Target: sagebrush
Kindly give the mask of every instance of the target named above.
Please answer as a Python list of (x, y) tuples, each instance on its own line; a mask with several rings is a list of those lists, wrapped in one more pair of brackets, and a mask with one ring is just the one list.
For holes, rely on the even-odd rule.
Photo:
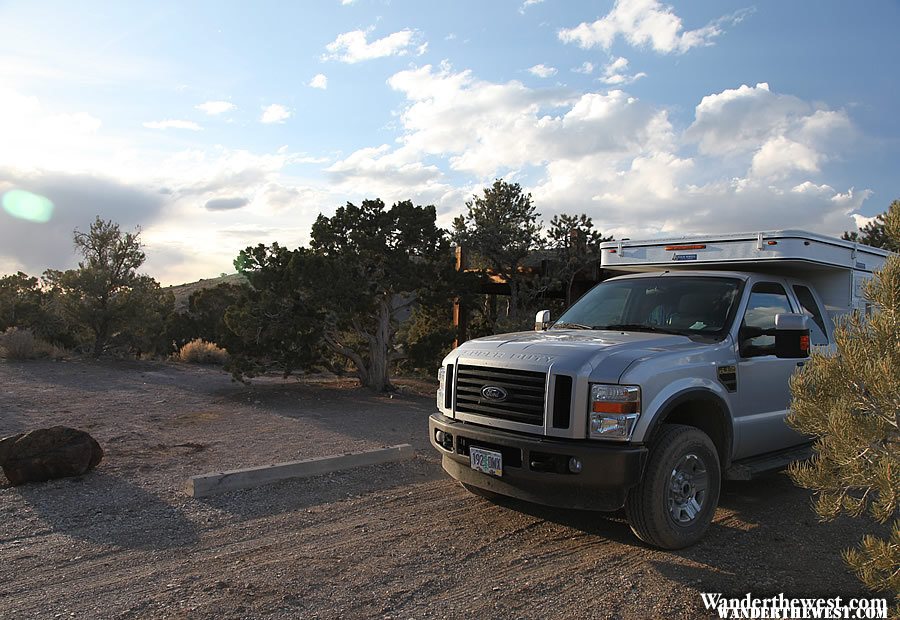
[(4, 331), (0, 338), (0, 345), (3, 349), (6, 358), (19, 360), (26, 359), (31, 359), (35, 357), (35, 339), (33, 333), (28, 329), (20, 329), (15, 327), (11, 327)]
[(198, 338), (187, 343), (179, 350), (178, 359), (183, 362), (190, 363), (224, 365), (228, 360), (228, 354), (226, 350), (213, 343)]
[(0, 354), (7, 359), (20, 360), (43, 358), (60, 359), (66, 355), (66, 351), (39, 338), (29, 329), (10, 327), (0, 334)]

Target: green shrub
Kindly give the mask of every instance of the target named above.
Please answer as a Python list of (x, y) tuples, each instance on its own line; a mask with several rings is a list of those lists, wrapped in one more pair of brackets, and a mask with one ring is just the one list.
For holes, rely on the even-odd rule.
[(179, 350), (178, 359), (183, 362), (190, 363), (224, 365), (228, 359), (228, 354), (226, 350), (217, 346), (215, 343), (208, 342), (201, 339), (196, 339), (187, 343)]
[[(863, 583), (874, 592), (892, 591), (898, 604), (894, 614), (900, 611), (900, 445), (898, 418), (900, 411), (900, 256), (892, 255), (866, 285), (865, 293), (874, 310), (867, 319), (857, 313), (840, 322), (835, 331), (835, 351), (830, 355), (815, 353), (791, 381), (792, 399), (789, 423), (804, 435), (816, 437), (815, 456), (809, 463), (793, 465), (790, 472), (796, 484), (815, 491), (814, 509), (823, 520), (831, 520), (843, 514), (858, 518), (866, 514), (879, 523), (891, 524), (891, 533), (883, 538), (868, 534), (857, 547), (846, 551), (844, 558)], [(886, 234), (900, 244), (900, 201), (894, 201), (883, 219)]]

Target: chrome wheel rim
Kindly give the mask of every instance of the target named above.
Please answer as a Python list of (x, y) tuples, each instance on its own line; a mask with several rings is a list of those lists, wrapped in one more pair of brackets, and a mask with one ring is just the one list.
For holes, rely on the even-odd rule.
[(690, 525), (696, 520), (702, 511), (706, 500), (709, 483), (709, 476), (703, 461), (695, 453), (688, 453), (679, 459), (672, 470), (667, 490), (667, 502), (670, 516), (678, 525)]

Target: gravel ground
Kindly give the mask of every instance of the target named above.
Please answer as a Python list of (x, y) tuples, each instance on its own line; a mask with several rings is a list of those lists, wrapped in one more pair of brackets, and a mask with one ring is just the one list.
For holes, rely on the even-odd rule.
[[(781, 475), (749, 483), (728, 483), (708, 538), (686, 551), (662, 552), (640, 544), (619, 517), (553, 510), (511, 501), (498, 504), (469, 494), (445, 476), (427, 441), (427, 419), (433, 404), (420, 385), (392, 397), (370, 395), (346, 381), (260, 379), (250, 386), (234, 383), (222, 371), (174, 364), (76, 361), (0, 363), (0, 437), (53, 423), (71, 425), (92, 432), (107, 452), (98, 470), (84, 477), (12, 488), (0, 474), (0, 617), (41, 618), (251, 618), (439, 618), (465, 615), (529, 618), (708, 618), (698, 592), (721, 592), (728, 595), (867, 596), (840, 561), (840, 551), (866, 534), (865, 522), (818, 523), (809, 506), (810, 496)], [(384, 446), (407, 442), (417, 449), (416, 459), (201, 499), (189, 499), (182, 490), (189, 475)]]

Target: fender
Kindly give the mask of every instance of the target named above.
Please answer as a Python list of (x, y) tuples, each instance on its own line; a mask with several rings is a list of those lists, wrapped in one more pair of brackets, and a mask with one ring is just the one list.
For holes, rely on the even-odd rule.
[(644, 435), (647, 444), (659, 428), (676, 408), (685, 403), (699, 401), (715, 405), (721, 413), (725, 435), (725, 444), (722, 448), (722, 470), (725, 471), (729, 467), (734, 444), (734, 423), (730, 408), (726, 400), (712, 389), (705, 387), (693, 387), (669, 397), (662, 404), (657, 410)]

